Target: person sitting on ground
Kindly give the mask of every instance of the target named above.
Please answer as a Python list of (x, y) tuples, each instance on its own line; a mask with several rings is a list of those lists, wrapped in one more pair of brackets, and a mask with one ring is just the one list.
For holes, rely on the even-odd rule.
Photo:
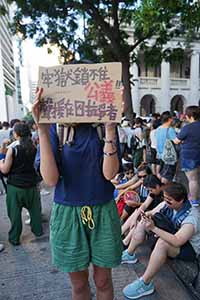
[(126, 183), (128, 181), (134, 176), (133, 165), (132, 163), (127, 163), (129, 164), (124, 164), (123, 167), (123, 172), (120, 173), (115, 177), (116, 178), (110, 181), (116, 186), (117, 184), (118, 188), (117, 190), (115, 187), (114, 193), (114, 197), (115, 199), (118, 195), (120, 189), (120, 185)]
[[(142, 213), (147, 210), (151, 210), (156, 207), (159, 203), (163, 201), (163, 195), (162, 188), (161, 190), (162, 185), (161, 181), (154, 175), (149, 175), (143, 180), (143, 185), (148, 189), (149, 193), (146, 199), (141, 205), (138, 209), (136, 209), (123, 225), (122, 228), (122, 235), (128, 232), (125, 239), (124, 238), (123, 242), (126, 247), (128, 245), (133, 234), (133, 231), (137, 225), (138, 220), (140, 220), (141, 214)], [(123, 261), (124, 263), (127, 262), (124, 256)]]
[[(120, 196), (121, 196), (127, 191), (130, 189), (133, 190), (135, 187), (135, 185), (138, 180), (138, 172), (139, 172), (146, 169), (147, 167), (147, 169), (150, 173), (148, 174), (151, 174), (151, 170), (149, 168), (146, 163), (142, 163), (138, 168), (136, 173), (135, 173), (133, 177), (126, 182), (121, 184), (116, 185), (116, 189), (120, 190), (120, 192), (117, 199), (114, 200), (119, 200)], [(136, 187), (140, 186), (138, 185), (140, 184), (136, 185)]]
[(121, 192), (119, 194), (118, 198), (123, 196), (123, 197), (127, 198), (126, 197), (127, 192), (132, 191), (134, 191), (138, 194), (132, 198), (136, 198), (135, 201), (125, 199), (125, 205), (120, 218), (123, 223), (127, 218), (128, 217), (129, 217), (139, 205), (145, 201), (148, 195), (148, 190), (144, 187), (143, 183), (144, 179), (147, 175), (151, 174), (151, 170), (148, 166), (144, 165), (142, 165), (142, 166), (138, 168), (137, 175), (137, 181), (132, 185), (127, 188)]
[(28, 125), (21, 123), (16, 123), (14, 127), (14, 132), (13, 132), (15, 139), (19, 141), (19, 145), (9, 148), (6, 154), (5, 160), (0, 160), (0, 171), (4, 174), (8, 174), (7, 187), (7, 196), (6, 200), (8, 216), (11, 223), (11, 228), (9, 232), (9, 242), (14, 245), (20, 245), (20, 237), (22, 230), (21, 210), (24, 206), (29, 212), (31, 217), (31, 231), (37, 236), (41, 236), (43, 232), (42, 228), (40, 196), (37, 187), (37, 175), (34, 168), (34, 162), (36, 153), (36, 149), (33, 145), (31, 138), (31, 134)]
[(120, 185), (119, 188), (121, 184), (123, 184), (130, 180), (133, 177), (134, 173), (133, 169), (133, 165), (130, 161), (130, 163), (124, 164), (122, 166), (123, 171), (117, 174), (113, 180), (110, 181), (116, 186)]
[[(162, 266), (166, 261), (168, 257), (181, 259), (187, 261), (195, 261), (198, 254), (200, 254), (200, 241), (199, 237), (200, 233), (200, 220), (198, 214), (198, 209), (191, 206), (191, 204), (187, 197), (187, 191), (182, 184), (174, 182), (164, 187), (164, 201), (151, 211), (144, 213), (140, 222), (137, 226), (131, 241), (131, 246), (128, 253), (133, 262), (137, 262), (135, 251), (138, 246), (144, 242), (147, 233), (150, 232), (154, 233), (157, 237), (156, 242), (146, 269), (144, 273), (141, 277), (124, 288), (123, 293), (128, 299), (136, 299), (154, 292), (154, 285), (152, 280)], [(124, 255), (127, 250), (125, 250)]]

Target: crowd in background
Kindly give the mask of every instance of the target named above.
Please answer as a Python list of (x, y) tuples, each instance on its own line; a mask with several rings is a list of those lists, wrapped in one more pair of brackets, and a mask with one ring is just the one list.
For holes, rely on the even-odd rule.
[(122, 234), (124, 249), (122, 256), (122, 263), (134, 264), (138, 261), (137, 254), (137, 247), (143, 243), (147, 237), (153, 240), (153, 249), (146, 269), (142, 277), (125, 286), (123, 293), (127, 298), (136, 299), (154, 292), (153, 278), (168, 258), (173, 258), (195, 262), (200, 253), (200, 214), (199, 207), (200, 203), (199, 184), (200, 158), (200, 108), (196, 106), (191, 106), (186, 108), (185, 114), (180, 115), (166, 111), (161, 114), (153, 114), (151, 118), (136, 117), (132, 123), (124, 118), (118, 129), (120, 145), (122, 156), (122, 170), (112, 182), (115, 186), (114, 194), (122, 226)]

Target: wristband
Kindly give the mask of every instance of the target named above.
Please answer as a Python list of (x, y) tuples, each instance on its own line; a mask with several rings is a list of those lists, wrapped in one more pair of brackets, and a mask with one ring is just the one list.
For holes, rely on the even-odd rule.
[(113, 152), (103, 152), (104, 156), (109, 157), (115, 155), (117, 152), (117, 150)]
[(115, 140), (108, 140), (104, 138), (103, 141), (104, 139), (104, 143), (106, 143), (111, 144), (113, 149), (115, 149), (115, 148), (117, 145)]

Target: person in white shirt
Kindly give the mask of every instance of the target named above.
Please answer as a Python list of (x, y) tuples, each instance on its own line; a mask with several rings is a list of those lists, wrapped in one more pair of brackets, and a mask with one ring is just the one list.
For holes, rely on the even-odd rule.
[(9, 139), (10, 135), (10, 131), (9, 124), (8, 122), (4, 121), (2, 125), (3, 127), (0, 131), (0, 145), (2, 145), (2, 144), (5, 139)]

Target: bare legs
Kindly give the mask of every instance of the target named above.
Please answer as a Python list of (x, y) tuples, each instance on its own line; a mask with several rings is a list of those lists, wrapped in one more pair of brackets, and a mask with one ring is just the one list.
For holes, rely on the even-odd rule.
[(88, 270), (83, 270), (85, 271), (75, 272), (69, 273), (70, 278), (72, 287), (72, 300), (91, 300), (90, 291), (88, 280), (89, 273)]
[[(162, 265), (166, 262), (167, 257), (175, 257), (179, 254), (180, 250), (180, 248), (176, 248), (159, 238), (150, 257), (150, 259), (147, 267), (142, 277), (145, 283), (148, 284), (153, 278), (160, 269)], [(141, 222), (139, 223), (138, 223), (137, 227), (132, 229), (129, 233), (124, 240), (124, 244), (129, 244), (128, 251), (129, 254), (131, 254), (135, 251), (138, 246), (144, 242), (146, 234), (145, 225), (145, 224)]]
[[(97, 295), (96, 299), (99, 300), (113, 300), (114, 296), (113, 292), (112, 277), (112, 270), (108, 268), (103, 268), (95, 266), (93, 268), (94, 271), (93, 276), (96, 287), (96, 295)], [(84, 270), (84, 271), (69, 273), (70, 278), (72, 287), (72, 300), (89, 300), (91, 299), (91, 295), (90, 290), (88, 279), (89, 274), (88, 270)]]
[(176, 248), (170, 245), (166, 242), (160, 239), (159, 238), (152, 253), (147, 267), (142, 277), (145, 283), (148, 284), (153, 278), (160, 269), (162, 266), (166, 261), (167, 257), (175, 257), (179, 254), (180, 248)]
[(132, 254), (139, 245), (144, 242), (146, 234), (145, 225), (144, 223), (140, 222), (139, 222), (135, 228), (131, 229), (129, 233), (123, 241), (125, 245), (128, 245), (129, 243), (128, 249), (128, 253), (131, 254)]
[(111, 269), (98, 267), (94, 265), (94, 272), (93, 276), (96, 287), (96, 299), (99, 300), (113, 300), (114, 297), (112, 279), (112, 271)]
[(198, 200), (198, 188), (199, 190), (198, 181), (198, 173), (199, 169), (197, 168), (191, 171), (185, 172), (185, 173), (187, 177), (189, 186), (190, 200)]

